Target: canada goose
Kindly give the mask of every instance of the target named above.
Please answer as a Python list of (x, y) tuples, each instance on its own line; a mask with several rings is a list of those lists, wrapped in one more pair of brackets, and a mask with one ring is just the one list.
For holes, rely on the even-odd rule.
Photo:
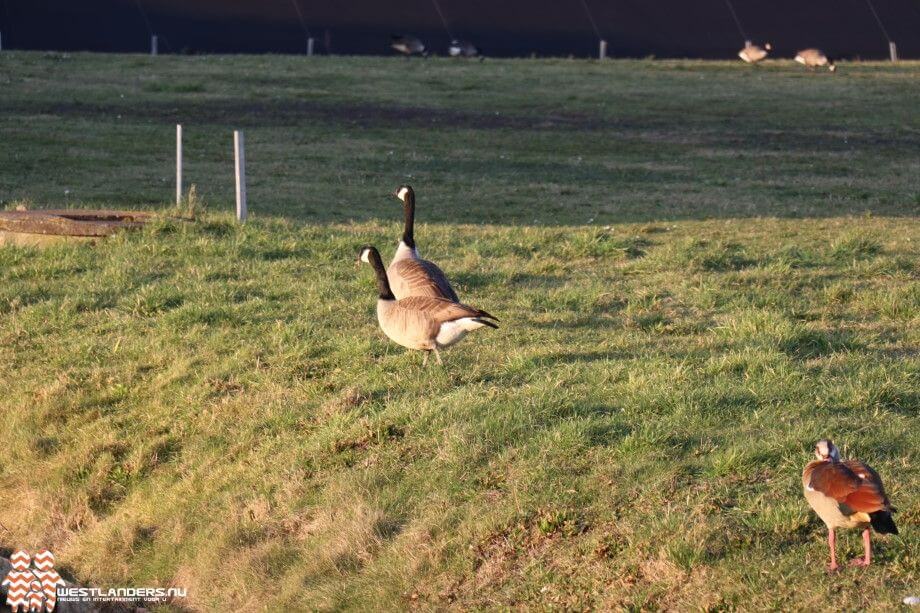
[(835, 72), (836, 66), (834, 60), (830, 58), (820, 49), (810, 48), (799, 51), (795, 57), (795, 61), (808, 67), (814, 69), (818, 67), (827, 66), (830, 72)]
[(443, 364), (438, 349), (448, 347), (460, 341), (469, 332), (486, 326), (497, 329), (497, 324), (488, 319), (496, 319), (485, 311), (439, 297), (413, 296), (397, 300), (392, 291), (378, 250), (372, 246), (363, 246), (358, 257), (363, 262), (371, 264), (375, 272), (378, 291), (377, 314), (380, 327), (390, 339), (407, 348), (425, 351), (423, 366), (427, 365), (429, 353), (434, 351), (438, 364)]
[(451, 41), (448, 51), (451, 57), (476, 57), (480, 54), (478, 50), (471, 42), (455, 39)]
[(895, 510), (889, 503), (879, 476), (870, 466), (855, 460), (841, 461), (839, 451), (829, 439), (821, 439), (815, 445), (815, 454), (818, 459), (811, 462), (804, 469), (802, 479), (805, 497), (809, 504), (827, 526), (831, 561), (828, 569), (833, 572), (838, 569), (835, 547), (835, 528), (863, 528), (864, 557), (851, 561), (852, 565), (865, 566), (871, 563), (870, 526), (880, 533), (898, 534), (898, 530), (891, 515)]
[(400, 53), (406, 56), (419, 55), (427, 55), (426, 47), (419, 38), (409, 35), (392, 35), (390, 47)]
[(441, 269), (433, 263), (419, 257), (414, 238), (415, 195), (411, 185), (402, 185), (393, 193), (403, 204), (405, 221), (404, 232), (387, 272), (395, 296), (400, 299), (412, 296), (426, 296), (443, 298), (459, 303), (459, 298)]
[(757, 63), (766, 58), (772, 47), (770, 43), (766, 43), (763, 47), (751, 44), (746, 46), (738, 52), (738, 55), (744, 62), (753, 64)]

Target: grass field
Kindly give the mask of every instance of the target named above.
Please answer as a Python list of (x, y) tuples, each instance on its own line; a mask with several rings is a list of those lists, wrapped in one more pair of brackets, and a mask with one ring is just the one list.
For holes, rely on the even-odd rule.
[[(172, 213), (174, 123), (185, 125), (186, 182), (197, 187), (196, 222), (163, 220), (96, 245), (0, 249), (0, 441), (0, 546), (49, 547), (72, 578), (102, 586), (178, 585), (190, 591), (175, 610), (491, 608), (891, 610), (920, 586), (920, 63), (842, 65), (837, 75), (808, 73), (787, 61), (753, 68), (734, 63), (675, 61), (415, 61), (363, 58), (101, 56), (3, 52), (0, 63), (0, 206), (149, 208)], [(400, 232), (401, 209), (389, 192), (406, 181), (417, 188), (420, 248), (455, 280), (462, 298), (501, 317), (501, 329), (478, 332), (444, 354), (446, 366), (421, 369), (421, 356), (391, 344), (376, 327), (372, 273), (353, 264), (360, 244), (375, 243), (388, 259)], [(801, 496), (800, 471), (824, 435), (881, 472), (898, 513), (901, 536), (876, 539), (876, 565), (828, 576), (825, 530)], [(246, 129), (251, 221), (243, 227), (232, 221), (232, 128)], [(839, 553), (846, 559), (862, 551), (857, 533), (840, 533)]]

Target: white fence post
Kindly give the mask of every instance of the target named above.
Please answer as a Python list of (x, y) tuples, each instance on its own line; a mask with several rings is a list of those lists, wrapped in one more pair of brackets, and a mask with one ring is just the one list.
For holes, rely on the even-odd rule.
[(602, 60), (606, 59), (607, 55), (607, 40), (600, 40), (599, 45), (599, 59)]
[(183, 168), (183, 153), (182, 132), (182, 128), (181, 124), (177, 124), (176, 127), (176, 204), (181, 206), (183, 187), (182, 182)]
[(158, 35), (151, 35), (151, 42), (150, 55), (154, 56), (158, 55)]
[(898, 57), (896, 43), (893, 41), (889, 41), (889, 46), (890, 58), (892, 62), (898, 62)]
[(245, 158), (244, 149), (244, 135), (242, 131), (234, 131), (235, 172), (236, 186), (236, 212), (238, 221), (245, 222), (248, 214), (246, 196)]
[(312, 37), (308, 37), (307, 42), (307, 56), (313, 56), (314, 52), (314, 38)]

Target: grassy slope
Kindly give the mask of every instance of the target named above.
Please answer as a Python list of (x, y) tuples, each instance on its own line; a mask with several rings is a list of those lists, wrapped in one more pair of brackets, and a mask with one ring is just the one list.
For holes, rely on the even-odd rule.
[[(209, 207), (199, 224), (164, 223), (93, 246), (0, 250), (0, 368), (5, 375), (0, 426), (0, 544), (51, 547), (74, 576), (101, 584), (175, 583), (190, 588), (190, 608), (445, 606), (553, 603), (570, 606), (888, 608), (916, 588), (920, 575), (919, 439), (920, 207), (920, 65), (850, 65), (836, 75), (809, 75), (780, 62), (755, 70), (733, 64), (682, 62), (408, 62), (378, 59), (146, 57), (0, 53), (0, 200), (7, 204), (164, 207), (171, 191), (172, 122), (186, 124), (187, 175)], [(446, 368), (420, 371), (420, 356), (391, 345), (375, 328), (371, 274), (351, 266), (358, 246), (371, 241), (387, 252), (398, 234), (398, 204), (385, 194), (408, 179), (419, 190), (422, 248), (457, 280), (462, 297), (503, 317), (502, 329), (478, 333), (446, 354)], [(826, 577), (824, 532), (800, 495), (799, 472), (815, 439), (827, 435), (880, 470), (898, 507), (903, 537), (879, 539), (877, 566)], [(253, 222), (242, 228), (231, 223), (230, 128), (247, 128)], [(841, 554), (857, 554), (857, 537), (842, 537)]]

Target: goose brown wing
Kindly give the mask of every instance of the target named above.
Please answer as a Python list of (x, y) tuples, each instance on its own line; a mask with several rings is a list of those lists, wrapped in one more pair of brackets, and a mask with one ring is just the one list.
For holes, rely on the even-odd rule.
[(846, 498), (859, 488), (860, 479), (855, 473), (842, 463), (817, 460), (807, 464), (803, 474), (803, 480), (808, 487), (840, 502), (845, 502)]
[(391, 274), (394, 278), (395, 283), (399, 285), (401, 297), (416, 296), (423, 296), (444, 298), (455, 302), (459, 300), (456, 293), (439, 267), (431, 262), (426, 260), (411, 258), (407, 258), (394, 263), (390, 267)]
[(879, 476), (872, 468), (861, 462), (854, 460), (850, 460), (842, 463), (860, 479), (857, 489), (848, 495), (844, 501), (847, 505), (855, 510), (870, 513), (889, 508), (889, 503)]
[(397, 305), (402, 309), (425, 313), (428, 318), (439, 324), (468, 317), (482, 317), (487, 315), (485, 312), (470, 306), (442, 298), (423, 296), (412, 296), (397, 301)]

